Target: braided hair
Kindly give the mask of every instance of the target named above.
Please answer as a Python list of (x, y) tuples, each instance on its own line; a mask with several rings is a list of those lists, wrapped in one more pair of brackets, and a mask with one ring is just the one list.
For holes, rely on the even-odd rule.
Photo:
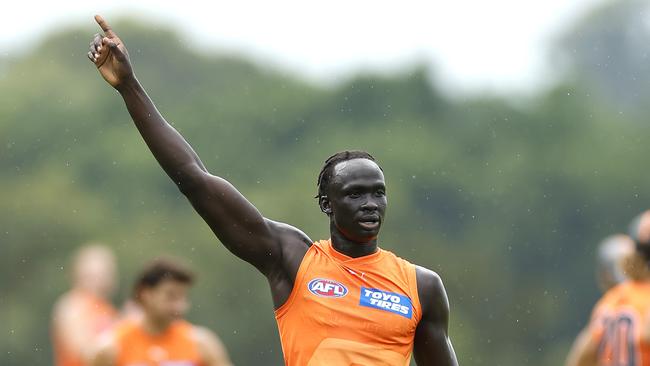
[[(321, 197), (327, 196), (327, 192), (333, 176), (335, 166), (341, 162), (356, 159), (366, 159), (371, 161), (377, 163), (376, 159), (370, 154), (368, 152), (356, 150), (347, 150), (338, 152), (326, 159), (324, 164), (318, 176), (317, 184), (318, 190), (316, 197), (320, 201)], [(381, 167), (378, 168), (383, 171)]]

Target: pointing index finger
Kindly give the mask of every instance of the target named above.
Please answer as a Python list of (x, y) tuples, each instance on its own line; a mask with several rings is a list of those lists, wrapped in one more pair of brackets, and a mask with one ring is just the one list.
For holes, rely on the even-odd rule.
[(111, 38), (115, 37), (116, 35), (112, 30), (112, 29), (104, 19), (103, 17), (99, 15), (95, 15), (95, 17), (94, 17), (96, 21), (102, 29), (104, 31), (105, 35)]

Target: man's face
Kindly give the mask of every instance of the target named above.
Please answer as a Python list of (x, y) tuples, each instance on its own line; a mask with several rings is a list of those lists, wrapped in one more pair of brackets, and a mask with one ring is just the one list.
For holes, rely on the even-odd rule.
[(378, 165), (367, 159), (354, 159), (339, 163), (335, 166), (332, 180), (329, 187), (328, 198), (328, 204), (331, 211), (330, 215), (337, 228), (347, 239), (357, 242), (367, 242), (376, 238), (379, 232), (384, 216), (387, 204), (386, 191), (384, 176)]
[(78, 258), (75, 264), (75, 279), (78, 286), (103, 297), (107, 297), (112, 293), (116, 279), (116, 270), (115, 259), (112, 253), (106, 249), (102, 248), (91, 248)]
[(161, 322), (165, 322), (169, 323), (172, 321), (183, 317), (189, 308), (188, 292), (190, 285), (171, 279), (165, 279), (154, 287), (142, 289), (140, 295), (142, 306), (147, 315)]

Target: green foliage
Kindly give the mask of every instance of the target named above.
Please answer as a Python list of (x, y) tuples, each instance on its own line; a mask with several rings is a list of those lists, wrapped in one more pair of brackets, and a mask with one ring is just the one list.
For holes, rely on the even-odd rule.
[[(381, 246), (442, 274), (451, 302), (451, 335), (462, 365), (559, 365), (598, 295), (593, 279), (594, 245), (604, 236), (624, 230), (628, 220), (647, 206), (650, 178), (644, 168), (648, 126), (631, 114), (621, 113), (583, 77), (555, 88), (524, 108), (494, 98), (450, 101), (429, 84), (427, 70), (420, 67), (388, 78), (365, 74), (333, 89), (322, 89), (234, 58), (192, 52), (170, 31), (128, 23), (115, 25), (129, 48), (138, 76), (165, 116), (188, 138), (211, 171), (230, 180), (268, 217), (297, 225), (314, 239), (327, 237), (327, 223), (314, 201), (316, 176), (324, 159), (338, 149), (367, 149), (379, 159), (386, 173), (390, 206)], [(200, 277), (192, 296), (194, 306), (189, 318), (218, 332), (238, 365), (281, 364), (281, 353), (267, 283), (254, 269), (225, 250), (160, 169), (134, 129), (118, 95), (105, 84), (84, 55), (92, 31), (74, 30), (49, 37), (33, 52), (14, 60), (0, 60), (0, 203), (0, 244), (2, 249), (0, 287), (0, 365), (43, 365), (51, 363), (49, 312), (56, 297), (66, 289), (69, 254), (84, 241), (98, 239), (111, 245), (120, 257), (121, 282), (116, 304), (128, 297), (132, 275), (142, 263), (164, 252), (187, 258)], [(649, 97), (645, 85), (640, 100)]]

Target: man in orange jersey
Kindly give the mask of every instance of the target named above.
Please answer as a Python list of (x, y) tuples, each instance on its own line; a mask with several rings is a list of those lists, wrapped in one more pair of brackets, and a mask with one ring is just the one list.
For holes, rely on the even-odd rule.
[(120, 93), (138, 130), (159, 163), (228, 250), (257, 268), (269, 281), (286, 365), (409, 365), (412, 352), (418, 365), (458, 365), (448, 334), (449, 307), (445, 289), (438, 275), (430, 270), (413, 265), (378, 247), (378, 236), (387, 204), (385, 182), (382, 170), (370, 154), (358, 151), (345, 151), (334, 155), (327, 160), (318, 178), (318, 200), (320, 208), (327, 216), (330, 224), (330, 240), (314, 241), (295, 227), (266, 218), (239, 192), (223, 178), (210, 174), (189, 144), (160, 114), (134, 74), (125, 45), (101, 16), (95, 17), (105, 34), (95, 36), (90, 44), (88, 56), (104, 79)]
[[(628, 279), (624, 272), (623, 265), (627, 258), (634, 254), (635, 250), (635, 245), (633, 240), (628, 235), (620, 234), (615, 234), (607, 237), (598, 244), (596, 262), (596, 278), (598, 285), (603, 293), (604, 293)], [(580, 332), (568, 354), (566, 364), (569, 365), (576, 365), (576, 360), (582, 350), (588, 342), (590, 342), (591, 335), (588, 327)]]
[(576, 342), (567, 362), (567, 366), (650, 366), (650, 211), (645, 211), (634, 220), (630, 233), (631, 239), (635, 245), (635, 250), (633, 254), (625, 258), (622, 265), (627, 280), (607, 291), (595, 306), (590, 323), (582, 335), (583, 339)]
[(52, 317), (52, 332), (56, 366), (83, 366), (89, 363), (90, 351), (99, 334), (109, 328), (115, 320), (116, 312), (108, 299), (114, 287), (115, 279), (115, 259), (112, 252), (107, 247), (97, 244), (93, 244), (82, 247), (78, 250), (72, 263), (72, 274), (73, 286), (68, 292), (61, 296), (54, 306)]
[(224, 366), (231, 365), (226, 352), (219, 339), (210, 330), (195, 326), (181, 319), (189, 308), (188, 291), (194, 278), (190, 271), (175, 261), (168, 259), (159, 259), (150, 263), (141, 273), (134, 286), (134, 299), (141, 306), (142, 316), (124, 320), (102, 341), (92, 361), (91, 366), (130, 366), (137, 365), (162, 366), (166, 365), (199, 366)]

